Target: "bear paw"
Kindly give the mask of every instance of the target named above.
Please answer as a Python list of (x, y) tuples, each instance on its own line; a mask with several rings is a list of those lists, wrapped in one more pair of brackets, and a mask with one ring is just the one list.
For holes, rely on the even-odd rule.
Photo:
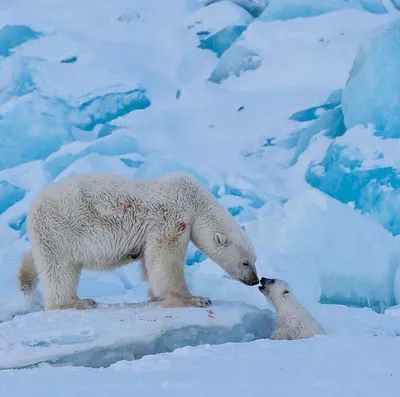
[(175, 294), (168, 294), (165, 300), (164, 306), (169, 308), (186, 307), (206, 307), (211, 305), (211, 300), (208, 298), (200, 296), (187, 296)]
[(74, 308), (78, 310), (85, 310), (89, 309), (94, 308), (97, 306), (97, 302), (92, 299), (87, 298), (85, 299), (77, 299), (74, 304)]
[(190, 301), (192, 304), (192, 306), (199, 307), (206, 307), (211, 305), (212, 303), (210, 299), (206, 297), (199, 296), (195, 296), (191, 298)]

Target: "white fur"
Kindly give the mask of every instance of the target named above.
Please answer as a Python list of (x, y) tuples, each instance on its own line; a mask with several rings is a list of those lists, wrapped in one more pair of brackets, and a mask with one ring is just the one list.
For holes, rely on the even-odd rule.
[(262, 278), (260, 290), (271, 304), (273, 305), (277, 313), (278, 321), (277, 319), (278, 326), (276, 331), (271, 335), (270, 339), (277, 340), (292, 340), (309, 338), (318, 334), (325, 334), (324, 330), (320, 325), (310, 314), (305, 307), (298, 302), (292, 292), (290, 285), (285, 281), (278, 279), (266, 279)]
[[(35, 268), (42, 283), (46, 309), (75, 307), (86, 308), (96, 305), (94, 301), (77, 299), (77, 288), (82, 269), (109, 270), (132, 262), (131, 256), (142, 263), (143, 277), (149, 284), (149, 300), (165, 300), (165, 305), (170, 307), (185, 306), (204, 306), (210, 303), (207, 298), (191, 296), (184, 277), (184, 263), (188, 244), (190, 240), (206, 255), (219, 265), (233, 278), (252, 286), (258, 282), (255, 265), (256, 256), (250, 240), (234, 219), (210, 193), (187, 174), (173, 174), (150, 180), (142, 180), (103, 173), (89, 173), (75, 175), (50, 185), (37, 196), (32, 203), (27, 218), (27, 228), (32, 250), (32, 264), (25, 262), (25, 278)], [(182, 222), (187, 226), (182, 230)], [(30, 280), (33, 288), (35, 280)]]

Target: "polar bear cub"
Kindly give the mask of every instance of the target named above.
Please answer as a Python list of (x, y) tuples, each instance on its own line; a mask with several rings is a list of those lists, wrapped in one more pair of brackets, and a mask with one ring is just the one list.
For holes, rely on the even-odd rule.
[(274, 307), (277, 313), (277, 319), (278, 326), (276, 331), (271, 335), (270, 339), (275, 340), (291, 340), (309, 338), (318, 334), (327, 334), (321, 326), (310, 314), (305, 307), (298, 302), (292, 292), (290, 285), (285, 281), (278, 279), (270, 279), (262, 277), (260, 280), (261, 286), (259, 286), (259, 290)]

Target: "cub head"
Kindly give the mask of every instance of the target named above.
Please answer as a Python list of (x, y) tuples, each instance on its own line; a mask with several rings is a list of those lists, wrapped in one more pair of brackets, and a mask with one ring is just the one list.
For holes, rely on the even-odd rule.
[(292, 299), (292, 290), (289, 284), (283, 280), (277, 279), (271, 279), (262, 277), (260, 280), (261, 286), (259, 286), (260, 292), (266, 297), (268, 301), (276, 307), (282, 307), (282, 303), (285, 301), (288, 301)]

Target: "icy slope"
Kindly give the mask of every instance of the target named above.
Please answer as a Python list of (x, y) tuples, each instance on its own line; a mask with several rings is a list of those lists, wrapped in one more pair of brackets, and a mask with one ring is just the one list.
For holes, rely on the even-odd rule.
[(183, 346), (192, 345), (250, 341), (255, 339), (268, 337), (276, 327), (275, 321), (271, 311), (258, 309), (244, 304), (225, 304), (217, 301), (211, 309), (163, 309), (157, 305), (144, 305), (126, 304), (104, 305), (96, 309), (86, 312), (73, 311), (41, 312), (16, 317), (11, 321), (0, 323), (0, 369), (28, 367), (44, 362), (60, 365), (73, 365), (100, 368), (122, 360), (140, 359), (143, 355), (154, 354), (170, 351)]

